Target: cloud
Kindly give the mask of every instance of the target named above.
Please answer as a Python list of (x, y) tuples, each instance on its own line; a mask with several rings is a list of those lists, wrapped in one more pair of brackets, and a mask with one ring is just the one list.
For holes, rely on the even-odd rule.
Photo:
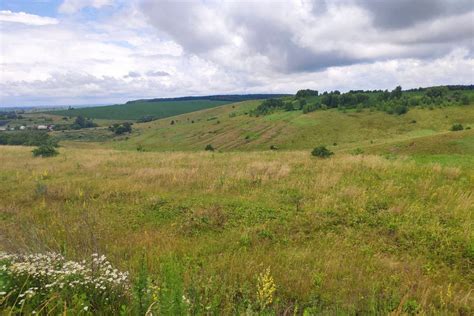
[(373, 18), (375, 26), (388, 29), (408, 28), (416, 24), (432, 20), (438, 18), (460, 14), (474, 10), (474, 2), (470, 0), (457, 0), (453, 1), (439, 0), (408, 0), (386, 1), (359, 0), (355, 2), (368, 10)]
[(123, 77), (126, 78), (137, 78), (141, 77), (141, 74), (138, 72), (131, 71), (125, 76)]
[(407, 0), (388, 2), (356, 0), (346, 0), (301, 2), (296, 0), (283, 2), (262, 1), (256, 2), (228, 2), (208, 1), (190, 4), (182, 2), (144, 0), (140, 3), (142, 12), (159, 33), (168, 35), (188, 53), (197, 55), (226, 67), (242, 69), (247, 67), (236, 63), (246, 63), (252, 70), (256, 64), (258, 70), (286, 74), (296, 72), (313, 72), (346, 65), (375, 62), (389, 59), (406, 58), (435, 58), (448, 54), (455, 44), (471, 50), (473, 36), (474, 2), (461, 0), (452, 6), (449, 1)]
[(4, 22), (17, 23), (36, 26), (52, 25), (60, 23), (57, 19), (49, 17), (44, 17), (36, 15), (23, 12), (14, 12), (6, 10), (2, 10), (0, 13), (0, 22)]
[(60, 5), (59, 10), (60, 13), (68, 14), (72, 14), (77, 12), (87, 7), (92, 7), (96, 9), (98, 9), (105, 6), (113, 4), (113, 0), (64, 0), (64, 2)]
[[(138, 98), (233, 93), (293, 92), (302, 88), (313, 88), (319, 90), (390, 89), (399, 84), (406, 88), (439, 84), (471, 84), (474, 65), (474, 11), (471, 1), (432, 0), (430, 6), (423, 0), (378, 1), (348, 0), (229, 1), (207, 0), (187, 2), (156, 0), (131, 0), (69, 1), (62, 2), (57, 19), (16, 12), (1, 13), (1, 48), (0, 105), (97, 103), (120, 102)], [(102, 10), (96, 14), (85, 14), (80, 11), (87, 6)], [(404, 14), (390, 14), (402, 10)], [(6, 21), (12, 17), (19, 21)]]
[(169, 76), (171, 75), (167, 72), (163, 71), (149, 71), (145, 74), (148, 76), (153, 77), (158, 77)]

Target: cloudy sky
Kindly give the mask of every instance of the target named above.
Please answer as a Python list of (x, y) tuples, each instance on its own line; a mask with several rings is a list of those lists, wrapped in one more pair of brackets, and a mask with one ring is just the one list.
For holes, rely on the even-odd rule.
[(198, 0), (193, 1), (159, 0), (1, 0), (0, 5), (0, 106), (18, 105), (101, 104), (120, 102), (137, 98), (234, 93), (293, 93), (302, 87), (322, 90), (377, 89), (390, 89), (399, 84), (406, 88), (444, 84), (474, 84), (474, 0), (334, 0), (238, 1)]

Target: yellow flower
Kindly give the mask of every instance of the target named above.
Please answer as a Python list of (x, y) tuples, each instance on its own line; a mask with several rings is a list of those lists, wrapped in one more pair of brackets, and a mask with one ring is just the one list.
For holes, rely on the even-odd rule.
[(258, 278), (257, 287), (257, 300), (259, 304), (261, 310), (263, 310), (267, 307), (272, 304), (274, 294), (276, 290), (276, 286), (273, 278), (270, 272), (270, 268), (267, 268), (264, 272), (259, 274)]

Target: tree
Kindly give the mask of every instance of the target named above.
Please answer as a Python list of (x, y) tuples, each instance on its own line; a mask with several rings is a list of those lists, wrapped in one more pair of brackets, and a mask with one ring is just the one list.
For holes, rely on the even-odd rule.
[(91, 119), (87, 119), (82, 116), (78, 115), (80, 116), (77, 116), (74, 122), (71, 127), (73, 129), (79, 129), (86, 128), (97, 127), (98, 125), (94, 123)]
[(402, 95), (402, 87), (400, 86), (398, 86), (391, 92), (390, 97), (392, 99), (400, 99)]
[(211, 144), (207, 144), (209, 145), (206, 145), (205, 150), (208, 151), (214, 151), (215, 150), (213, 146)]
[(310, 153), (314, 156), (322, 158), (328, 158), (332, 155), (335, 154), (329, 150), (324, 146), (319, 146), (315, 148), (314, 148), (312, 152)]
[(305, 89), (297, 91), (297, 92), (295, 96), (297, 99), (309, 97), (314, 96), (318, 96), (318, 94), (319, 94), (317, 90)]

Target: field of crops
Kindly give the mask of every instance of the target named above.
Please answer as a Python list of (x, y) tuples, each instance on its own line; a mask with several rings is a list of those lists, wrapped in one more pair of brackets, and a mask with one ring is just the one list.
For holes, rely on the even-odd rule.
[(53, 111), (48, 113), (59, 115), (68, 116), (76, 116), (80, 115), (86, 117), (96, 119), (134, 120), (137, 120), (148, 115), (154, 118), (164, 118), (185, 113), (211, 108), (230, 103), (229, 101), (201, 100), (190, 100), (188, 101), (179, 101), (137, 102), (107, 106), (91, 107), (57, 111)]

